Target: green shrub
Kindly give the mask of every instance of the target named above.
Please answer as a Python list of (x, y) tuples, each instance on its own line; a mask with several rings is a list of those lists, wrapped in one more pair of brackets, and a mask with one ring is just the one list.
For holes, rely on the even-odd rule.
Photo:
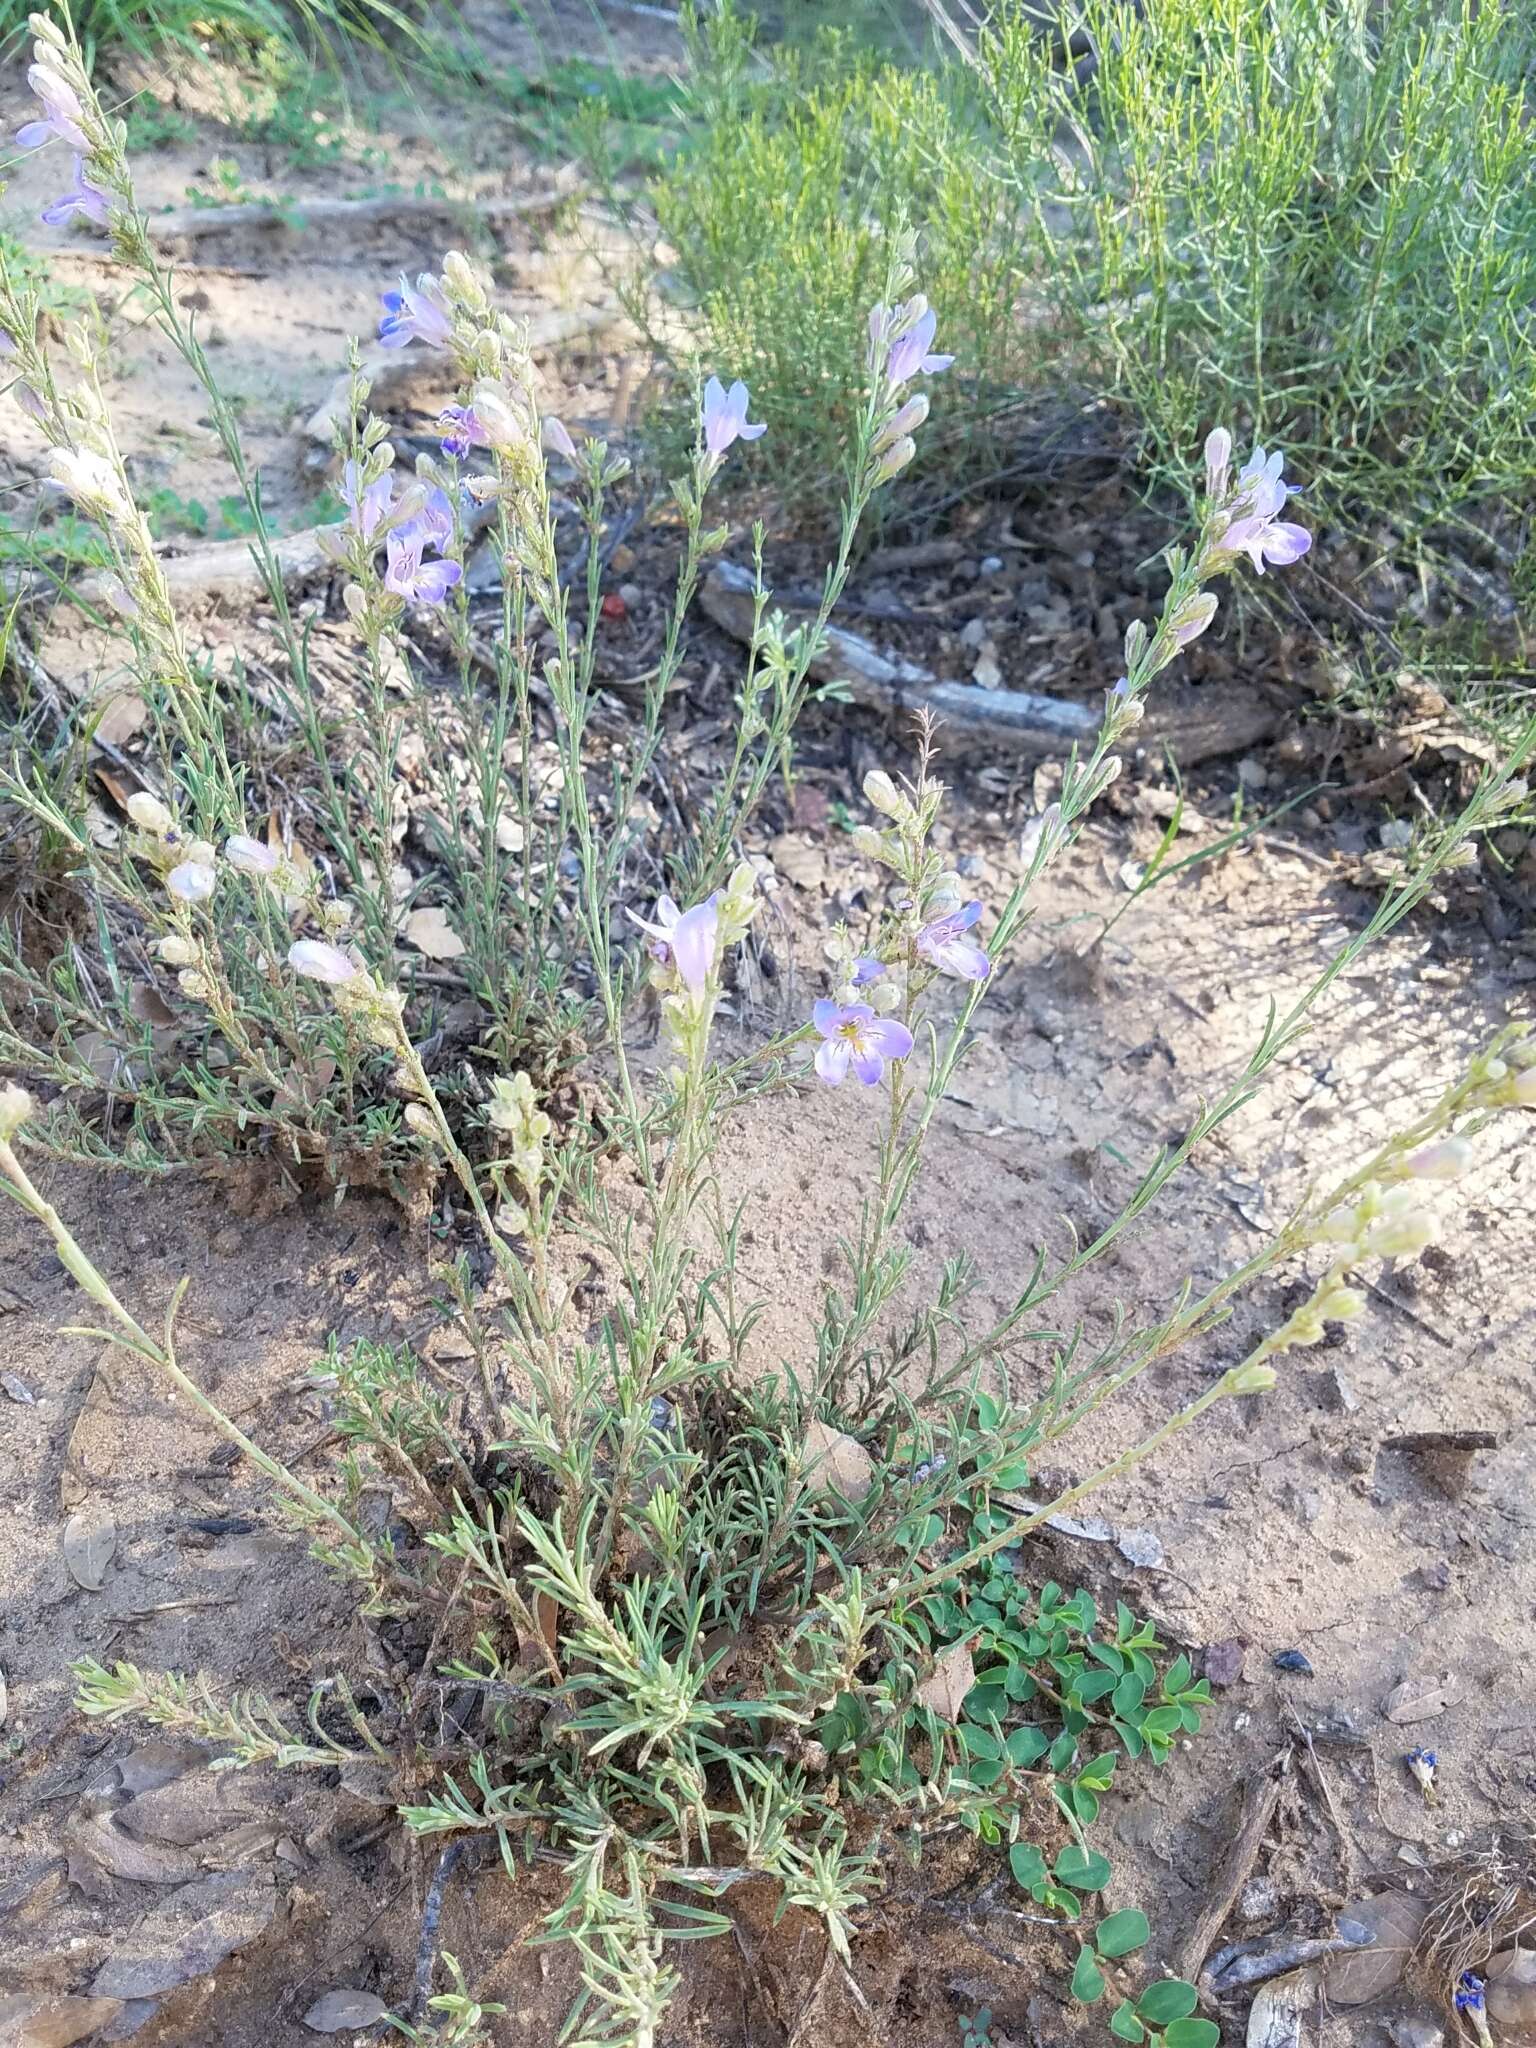
[(1122, 0), (1093, 0), (1072, 22), (1097, 54), (1090, 82), (1080, 87), (1021, 0), (1003, 0), (968, 66), (956, 58), (930, 73), (854, 60), (834, 41), (765, 82), (749, 83), (740, 24), (727, 11), (696, 44), (692, 110), (702, 132), (650, 193), (705, 354), (734, 364), (798, 419), (776, 437), (777, 481), (809, 495), (825, 476), (824, 450), (850, 414), (850, 375), (829, 344), (866, 300), (877, 230), (902, 216), (925, 223), (925, 267), (944, 345), (958, 352), (924, 461), (981, 482), (997, 464), (977, 454), (1003, 401), (1058, 384), (1121, 405), (1143, 433), (1153, 473), (1169, 475), (1210, 423), (1239, 415), (1261, 439), (1282, 441), (1334, 516), (1386, 517), (1410, 532), (1503, 493), (1527, 500), (1536, 470), (1536, 179), (1530, 175), (1530, 79), (1536, 60), (1536, 17), (1517, 5), (1401, 0), (1382, 10), (1334, 0), (1173, 0), (1142, 11)]

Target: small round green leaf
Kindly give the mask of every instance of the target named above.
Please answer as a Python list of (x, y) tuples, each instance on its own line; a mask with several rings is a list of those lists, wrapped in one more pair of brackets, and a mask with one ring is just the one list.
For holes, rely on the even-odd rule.
[(1011, 1848), (1009, 1854), (1010, 1865), (1016, 1881), (1026, 1889), (1044, 1881), (1047, 1875), (1047, 1865), (1045, 1857), (1035, 1845), (1025, 1842), (1016, 1842)]
[(1220, 2040), (1220, 2030), (1217, 2024), (1206, 2019), (1185, 2017), (1170, 2024), (1162, 2037), (1167, 2048), (1216, 2048)]
[(1057, 1881), (1083, 1891), (1100, 1891), (1109, 1880), (1111, 1868), (1108, 1858), (1074, 1844), (1062, 1850), (1055, 1863), (1053, 1874)]
[(1121, 1957), (1145, 1945), (1151, 1935), (1147, 1917), (1139, 1910), (1125, 1909), (1107, 1916), (1098, 1926), (1095, 1936), (1095, 1945), (1100, 1956), (1107, 1958)]
[(1130, 2002), (1126, 2000), (1122, 2002), (1110, 2018), (1110, 2031), (1122, 2040), (1138, 2043), (1143, 2040), (1145, 2031)]
[(1084, 1946), (1079, 1951), (1070, 1986), (1073, 1998), (1084, 2004), (1092, 2004), (1102, 1996), (1105, 1988), (1105, 1981), (1092, 1950)]
[[(1136, 2014), (1151, 2026), (1164, 2027), (1179, 2021), (1193, 2012), (1198, 2001), (1196, 1987), (1185, 1980), (1174, 1978), (1155, 1983), (1144, 1990), (1136, 2004)], [(1195, 2048), (1195, 2044), (1187, 2044), (1187, 2048)]]

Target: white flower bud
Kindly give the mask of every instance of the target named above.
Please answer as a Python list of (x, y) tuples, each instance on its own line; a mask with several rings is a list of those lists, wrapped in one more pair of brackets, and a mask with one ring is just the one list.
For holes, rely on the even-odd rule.
[(194, 943), (176, 933), (161, 938), (156, 947), (156, 952), (161, 961), (172, 967), (189, 967), (195, 964), (199, 956), (199, 950)]
[(1512, 1093), (1514, 1101), (1521, 1106), (1536, 1108), (1536, 1067), (1530, 1067), (1518, 1074), (1512, 1085)]
[(298, 974), (332, 985), (340, 986), (356, 980), (360, 971), (354, 961), (337, 947), (320, 941), (299, 940), (290, 947), (288, 957), (290, 967)]
[(1232, 1369), (1228, 1376), (1228, 1385), (1231, 1393), (1241, 1395), (1257, 1395), (1271, 1392), (1277, 1383), (1277, 1375), (1274, 1368), (1266, 1364), (1255, 1363)]
[(217, 882), (216, 870), (211, 866), (197, 860), (186, 860), (173, 868), (165, 875), (165, 885), (170, 894), (185, 903), (199, 903), (208, 900), (214, 892)]
[(1451, 1181), (1460, 1177), (1472, 1158), (1472, 1149), (1465, 1139), (1453, 1137), (1422, 1148), (1402, 1162), (1404, 1171), (1415, 1179)]
[(132, 822), (147, 832), (163, 838), (174, 826), (174, 816), (162, 801), (148, 792), (140, 790), (129, 797), (127, 804), (127, 813)]
[(0, 1089), (0, 1142), (8, 1142), (18, 1129), (31, 1116), (34, 1106), (33, 1099), (27, 1090), (14, 1083), (7, 1082)]
[(211, 993), (211, 988), (206, 976), (195, 970), (185, 970), (178, 975), (178, 985), (186, 996), (194, 1000), (207, 1000)]
[(1414, 1211), (1402, 1215), (1385, 1217), (1371, 1228), (1366, 1241), (1368, 1250), (1376, 1256), (1383, 1258), (1415, 1257), (1434, 1241), (1438, 1233), (1435, 1219), (1425, 1211)]
[(420, 1103), (412, 1102), (405, 1107), (403, 1120), (408, 1127), (419, 1136), (430, 1139), (435, 1138), (439, 1135), (436, 1123), (429, 1111)]
[(235, 834), (226, 839), (224, 850), (226, 861), (239, 872), (260, 875), (271, 875), (280, 866), (280, 856), (276, 850), (247, 835)]
[(874, 828), (866, 826), (860, 826), (855, 828), (850, 837), (855, 850), (870, 859), (881, 859), (886, 851), (883, 835)]
[(873, 770), (865, 776), (862, 786), (864, 795), (874, 808), (893, 818), (901, 818), (910, 811), (910, 806), (900, 792), (890, 776), (881, 770)]

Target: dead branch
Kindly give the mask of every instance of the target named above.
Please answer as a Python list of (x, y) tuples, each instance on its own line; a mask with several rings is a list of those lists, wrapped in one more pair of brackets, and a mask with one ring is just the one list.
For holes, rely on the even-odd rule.
[(1217, 1874), (1212, 1892), (1185, 1939), (1173, 1964), (1176, 1974), (1195, 1984), (1214, 1940), (1229, 1915), (1252, 1870), (1273, 1819), (1279, 1798), (1282, 1779), (1289, 1770), (1289, 1751), (1283, 1751), (1261, 1775), (1250, 1780), (1244, 1790), (1240, 1821), (1225, 1861)]
[[(1050, 753), (1091, 738), (1099, 727), (1098, 712), (1071, 702), (1023, 692), (985, 690), (971, 685), (941, 681), (923, 666), (879, 653), (868, 641), (841, 628), (828, 627), (823, 651), (812, 661), (809, 672), (820, 680), (845, 682), (854, 703), (887, 713), (928, 708), (954, 733), (1004, 740), (1022, 750)], [(753, 578), (733, 564), (719, 563), (709, 572), (700, 597), (707, 616), (738, 640), (750, 641), (753, 625)]]
[(244, 229), (303, 229), (309, 227), (355, 227), (466, 219), (492, 224), (546, 214), (580, 195), (585, 188), (574, 178), (559, 178), (550, 189), (523, 195), (477, 198), (413, 194), (354, 200), (319, 197), (180, 208), (148, 217), (149, 236), (157, 242), (192, 241)]

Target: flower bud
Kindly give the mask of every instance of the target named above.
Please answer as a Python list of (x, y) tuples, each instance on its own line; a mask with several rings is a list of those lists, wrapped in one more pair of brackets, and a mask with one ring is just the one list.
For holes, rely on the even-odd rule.
[(1372, 1228), (1367, 1239), (1367, 1249), (1376, 1256), (1383, 1258), (1415, 1257), (1434, 1241), (1438, 1233), (1435, 1219), (1426, 1212), (1418, 1211), (1384, 1219)]
[(428, 1109), (420, 1103), (412, 1102), (405, 1107), (403, 1119), (408, 1128), (419, 1136), (430, 1139), (435, 1138), (439, 1135), (436, 1123)]
[(275, 872), (280, 864), (280, 856), (276, 850), (249, 836), (238, 834), (229, 836), (225, 843), (224, 854), (229, 864), (240, 872), (258, 875), (269, 875)]
[(892, 818), (901, 818), (910, 812), (910, 806), (888, 774), (881, 770), (873, 770), (865, 776), (862, 786), (864, 795), (873, 807)]
[(162, 801), (148, 792), (140, 791), (130, 796), (127, 803), (127, 815), (139, 828), (162, 838), (174, 828), (174, 816)]
[(180, 973), (177, 978), (180, 989), (189, 998), (195, 1000), (207, 1000), (211, 993), (210, 983), (201, 972), (189, 969)]
[(550, 414), (542, 421), (542, 440), (547, 450), (574, 464), (579, 462), (579, 453), (570, 433), (561, 420)]
[(7, 1082), (0, 1089), (0, 1142), (8, 1142), (18, 1129), (31, 1116), (34, 1106), (33, 1099), (27, 1090), (14, 1083)]
[(1514, 1101), (1521, 1106), (1536, 1108), (1536, 1067), (1530, 1067), (1518, 1074), (1512, 1085), (1512, 1093)]
[(1403, 1170), (1414, 1179), (1449, 1181), (1458, 1179), (1472, 1159), (1472, 1148), (1463, 1138), (1452, 1137), (1422, 1148), (1403, 1161)]
[(486, 302), (484, 291), (473, 264), (462, 252), (452, 249), (444, 256), (442, 270), (443, 281), (466, 307), (482, 308)]
[(155, 948), (161, 962), (174, 967), (189, 967), (195, 964), (199, 956), (199, 949), (194, 943), (176, 933), (162, 937)]
[(368, 600), (361, 586), (354, 582), (350, 582), (344, 586), (342, 597), (344, 609), (355, 622), (361, 622), (368, 610)]
[(172, 868), (165, 876), (165, 885), (169, 893), (181, 901), (189, 904), (204, 902), (213, 895), (217, 882), (216, 871), (212, 866), (197, 860), (186, 860)]
[(1145, 623), (1136, 619), (1127, 628), (1124, 640), (1124, 659), (1128, 673), (1138, 664), (1145, 654), (1148, 643), (1148, 633)]
[(873, 481), (876, 485), (889, 481), (902, 471), (914, 459), (916, 452), (916, 443), (909, 435), (892, 444), (881, 458), (874, 472)]
[(1315, 1313), (1324, 1321), (1344, 1322), (1356, 1319), (1365, 1312), (1367, 1304), (1364, 1296), (1359, 1290), (1341, 1285), (1330, 1290), (1315, 1303)]
[(1207, 495), (1214, 500), (1218, 500), (1225, 496), (1232, 450), (1231, 434), (1224, 428), (1217, 428), (1208, 435), (1204, 445), (1204, 454)]
[(320, 941), (299, 940), (290, 947), (288, 957), (290, 967), (298, 974), (332, 985), (343, 985), (358, 979), (359, 969), (349, 956), (337, 947)]
[(1231, 1370), (1227, 1376), (1229, 1392), (1239, 1395), (1260, 1395), (1272, 1391), (1278, 1381), (1275, 1369), (1267, 1364), (1253, 1363)]
[(883, 835), (873, 827), (859, 826), (850, 835), (853, 847), (868, 859), (882, 859), (886, 849)]
[(925, 423), (930, 411), (930, 401), (925, 393), (918, 393), (906, 401), (879, 432), (873, 444), (874, 451), (879, 454), (904, 437), (912, 435)]

